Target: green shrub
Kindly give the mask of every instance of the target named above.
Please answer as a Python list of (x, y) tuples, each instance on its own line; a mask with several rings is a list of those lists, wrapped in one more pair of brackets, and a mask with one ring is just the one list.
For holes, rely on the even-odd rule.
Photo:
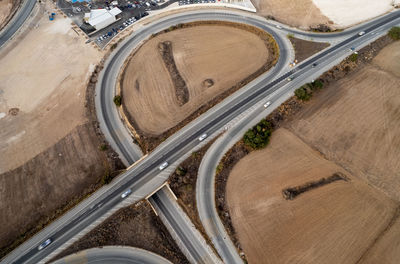
[(315, 81), (308, 84), (307, 85), (309, 86), (311, 90), (315, 91), (316, 90), (322, 89), (323, 87), (323, 82), (320, 80), (319, 79), (315, 80)]
[(105, 144), (101, 144), (99, 147), (100, 150), (103, 151), (107, 150), (107, 145)]
[(349, 57), (352, 62), (353, 62), (357, 61), (358, 57), (358, 53), (352, 53), (354, 54), (350, 55), (350, 57)]
[(175, 172), (178, 176), (185, 176), (187, 172), (187, 170), (181, 167), (178, 167)]
[(109, 170), (110, 169), (106, 169), (105, 173), (104, 173), (101, 181), (103, 185), (108, 184), (112, 181), (113, 178)]
[(117, 107), (121, 106), (122, 102), (122, 99), (120, 95), (116, 95), (113, 100), (116, 106), (119, 106)]
[(303, 86), (295, 90), (295, 95), (298, 99), (304, 101), (308, 101), (312, 96), (312, 92), (306, 87), (308, 86)]
[(393, 27), (393, 29), (392, 27), (388, 33), (389, 37), (390, 37), (394, 40), (399, 40), (400, 38), (400, 27)]
[(255, 126), (251, 129), (248, 130), (245, 134), (243, 138), (245, 144), (250, 147), (254, 149), (261, 149), (267, 146), (269, 142), (270, 137), (272, 133), (272, 126), (269, 122), (264, 119), (261, 121)]
[(216, 174), (218, 174), (222, 171), (223, 167), (223, 164), (224, 163), (220, 162), (217, 167), (216, 170)]

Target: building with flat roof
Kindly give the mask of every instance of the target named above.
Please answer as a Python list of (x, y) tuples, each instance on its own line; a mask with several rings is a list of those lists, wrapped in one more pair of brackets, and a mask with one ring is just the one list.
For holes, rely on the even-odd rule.
[(97, 30), (104, 28), (118, 20), (118, 15), (122, 12), (119, 8), (115, 7), (110, 10), (104, 9), (95, 9), (90, 11), (92, 12), (88, 13), (85, 13), (85, 15), (84, 20), (92, 26)]

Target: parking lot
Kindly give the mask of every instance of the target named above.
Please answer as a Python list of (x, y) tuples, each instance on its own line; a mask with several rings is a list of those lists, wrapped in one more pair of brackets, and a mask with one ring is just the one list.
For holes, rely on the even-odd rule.
[[(89, 36), (91, 40), (95, 42), (100, 48), (104, 47), (111, 39), (111, 38), (130, 25), (148, 15), (148, 11), (163, 8), (177, 1), (178, 0), (138, 0), (136, 1), (120, 0), (116, 3), (111, 1), (78, 2), (73, 3), (70, 1), (62, 0), (58, 0), (57, 3), (58, 8), (64, 12), (69, 18)], [(122, 12), (118, 17), (117, 21), (102, 29), (96, 31), (96, 29), (89, 24), (84, 22), (85, 13), (90, 13), (90, 10), (97, 9), (110, 9), (117, 6)]]
[[(221, 0), (134, 0), (102, 1), (80, 0), (73, 0), (74, 2), (70, 0), (57, 0), (57, 7), (61, 10), (79, 27), (89, 36), (91, 41), (94, 41), (102, 49), (112, 38), (114, 36), (132, 24), (144, 17), (150, 14), (147, 11), (161, 9), (173, 3), (178, 2), (179, 6), (194, 4), (209, 3), (217, 3)], [(98, 9), (105, 9), (109, 10), (114, 7), (118, 7), (122, 12), (118, 17), (117, 21), (104, 28), (97, 30), (89, 24), (84, 22), (85, 13), (90, 13), (91, 10)]]
[(217, 0), (179, 0), (179, 4), (180, 6), (183, 5), (197, 4), (208, 3), (215, 3), (220, 1)]

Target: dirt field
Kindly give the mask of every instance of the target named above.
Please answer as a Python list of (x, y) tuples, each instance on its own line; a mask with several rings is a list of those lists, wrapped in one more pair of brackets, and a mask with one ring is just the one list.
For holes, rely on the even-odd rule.
[[(381, 70), (396, 65), (392, 70), (400, 74), (399, 54), (400, 43), (397, 42), (384, 49), (373, 61), (371, 65), (363, 68), (359, 71), (340, 81), (333, 87), (325, 92), (320, 94), (310, 106), (298, 116), (289, 126), (292, 131), (310, 145), (324, 154), (327, 158), (339, 164), (356, 176), (365, 179), (370, 184), (380, 189), (396, 200), (400, 200), (400, 179), (399, 175), (400, 165), (400, 78), (391, 73)], [(395, 54), (390, 52), (396, 50)]]
[[(91, 111), (93, 105), (87, 102), (86, 88), (92, 71), (103, 55), (89, 44), (85, 44), (86, 39), (71, 29), (71, 21), (60, 15), (51, 23), (48, 19), (41, 6), (35, 19), (28, 21), (29, 26), (27, 31), (17, 36), (14, 40), (2, 48), (0, 56), (0, 209), (0, 256), (19, 243), (61, 212), (63, 208), (70, 206), (80, 197), (84, 196), (98, 187), (103, 176), (121, 167), (110, 149), (101, 152), (99, 148), (103, 143)], [(54, 10), (49, 1), (45, 9)]]
[(365, 21), (393, 10), (392, 3), (400, 3), (400, 0), (338, 0), (334, 1), (330, 0), (299, 0), (295, 1), (289, 0), (251, 0), (260, 15), (272, 17), (277, 20), (286, 24), (304, 29), (308, 29), (322, 24), (330, 26), (332, 29), (345, 28), (359, 23)]
[(338, 26), (342, 28), (350, 26), (386, 13), (393, 10), (393, 4), (399, 4), (400, 0), (337, 0), (333, 1), (329, 0), (313, 0), (313, 3), (320, 9), (322, 13), (330, 19)]
[(20, 0), (0, 0), (0, 30), (4, 28), (13, 16), (17, 10), (21, 2)]
[(102, 176), (113, 169), (109, 167), (106, 153), (99, 150), (100, 143), (95, 134), (92, 125), (88, 123), (77, 127), (70, 133), (51, 148), (40, 154), (22, 166), (0, 175), (0, 227), (0, 257), (7, 251), (7, 247), (17, 240), (20, 235), (30, 235), (42, 224), (46, 223), (47, 219), (55, 216), (57, 210), (69, 204), (77, 196), (87, 193), (99, 186)]
[[(240, 241), (250, 263), (356, 263), (362, 254), (390, 222), (396, 209), (396, 204), (383, 194), (356, 178), (351, 176), (344, 169), (325, 159), (317, 152), (309, 147), (293, 134), (282, 128), (274, 132), (270, 145), (265, 150), (250, 153), (236, 165), (229, 178), (227, 186), (227, 198), (234, 224), (239, 236)], [(331, 176), (334, 172), (343, 172), (351, 181), (337, 181), (302, 194), (290, 201), (283, 198), (282, 190), (288, 187), (292, 187)]]
[[(315, 95), (284, 122), (281, 128), (274, 132), (270, 145), (266, 149), (252, 153), (239, 161), (229, 177), (227, 185), (227, 200), (235, 230), (250, 263), (263, 259), (262, 263), (397, 263), (400, 250), (399, 197), (400, 180), (398, 176), (400, 155), (398, 135), (400, 131), (399, 77), (400, 41), (390, 44), (371, 60), (380, 48), (388, 43), (388, 38), (383, 38), (359, 52), (361, 57), (357, 63), (352, 65), (347, 61), (322, 76), (323, 80), (328, 87)], [(336, 181), (301, 194), (291, 201), (283, 199), (282, 190), (291, 187), (296, 187), (331, 176), (334, 172), (343, 172), (351, 181)]]
[[(189, 28), (180, 29), (157, 36), (151, 39), (137, 51), (126, 68), (125, 77), (122, 84), (123, 101), (129, 113), (133, 118), (138, 128), (148, 134), (157, 135), (173, 127), (186, 118), (203, 104), (225, 91), (263, 66), (268, 59), (269, 53), (264, 41), (254, 34), (244, 30), (228, 26), (214, 25), (202, 25)], [(171, 77), (159, 52), (159, 43), (171, 40), (173, 55), (177, 69), (185, 82), (189, 93), (189, 101), (180, 107), (177, 100), (173, 83)]]
[(173, 263), (180, 264), (185, 264), (189, 263), (181, 252), (163, 224), (160, 220), (154, 213), (149, 205), (144, 202), (139, 202), (138, 204), (126, 207), (119, 210), (99, 226), (58, 255), (54, 260), (67, 255), (86, 249), (111, 245), (119, 245), (136, 247), (151, 251), (167, 259)]
[(251, 0), (260, 15), (273, 17), (276, 20), (286, 24), (304, 29), (308, 29), (313, 26), (321, 24), (331, 25), (330, 20), (320, 12), (320, 10), (315, 5), (312, 0), (299, 0), (295, 1), (291, 0)]
[[(48, 20), (47, 16), (40, 14), (43, 18), (39, 21), (38, 27), (31, 30), (22, 41), (10, 45), (15, 45), (12, 50), (3, 51), (0, 55), (0, 108), (0, 127), (3, 127), (0, 131), (0, 173), (17, 168), (41, 152), (50, 147), (65, 136), (77, 126), (85, 123), (85, 90), (90, 73), (101, 58), (101, 53), (88, 44), (85, 44), (86, 39), (76, 34), (71, 28), (69, 19), (64, 19), (60, 14), (54, 22)], [(16, 107), (19, 111), (17, 115), (11, 114)], [(84, 52), (85, 56), (81, 56)]]

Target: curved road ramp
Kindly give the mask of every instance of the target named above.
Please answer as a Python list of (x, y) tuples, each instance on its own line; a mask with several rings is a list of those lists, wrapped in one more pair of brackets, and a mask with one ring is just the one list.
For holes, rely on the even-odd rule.
[(93, 263), (112, 264), (116, 263), (123, 264), (172, 264), (171, 262), (160, 256), (156, 254), (142, 249), (130, 247), (120, 246), (108, 246), (106, 247), (98, 248), (94, 248), (86, 250), (81, 251), (77, 253), (73, 254), (53, 262), (53, 264), (82, 264), (86, 263), (88, 264)]

